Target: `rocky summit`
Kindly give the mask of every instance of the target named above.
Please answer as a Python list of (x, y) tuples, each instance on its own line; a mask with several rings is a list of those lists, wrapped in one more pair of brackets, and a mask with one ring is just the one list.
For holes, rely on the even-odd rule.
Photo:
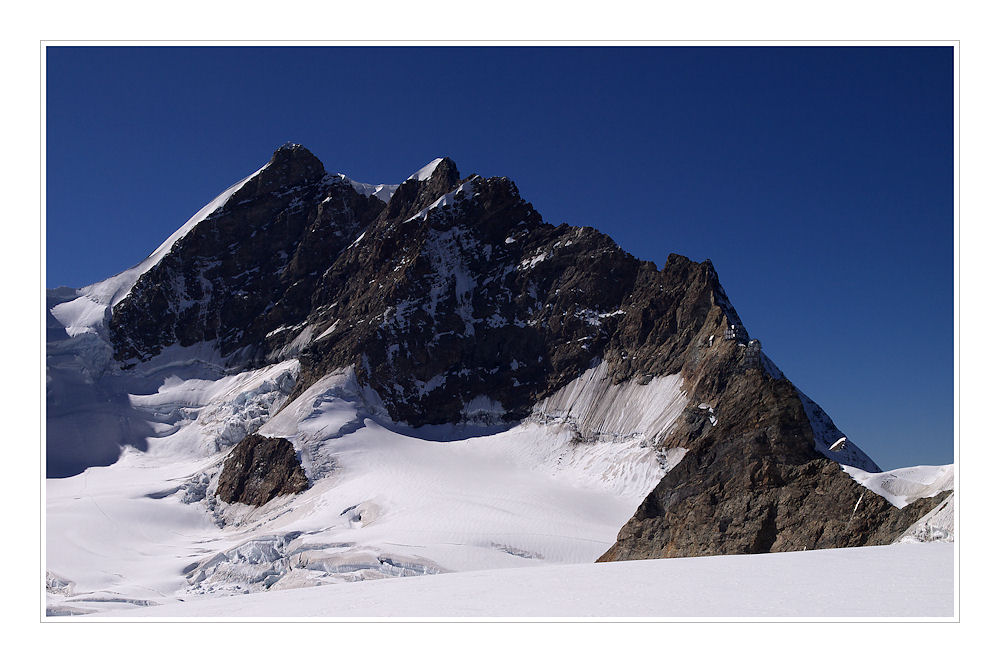
[[(601, 560), (767, 552), (891, 543), (945, 498), (947, 490), (899, 508), (857, 481), (842, 466), (873, 475), (881, 470), (836, 428), (828, 416), (785, 377), (743, 326), (712, 265), (671, 253), (659, 264), (636, 259), (595, 228), (547, 224), (507, 177), (463, 176), (451, 158), (439, 158), (398, 185), (373, 187), (327, 171), (317, 157), (300, 145), (288, 144), (145, 264), (81, 292), (96, 309), (91, 351), (70, 355), (68, 338), (53, 336), (66, 375), (89, 377), (58, 389), (104, 389), (109, 408), (130, 393), (111, 384), (135, 384), (188, 350), (213, 356), (220, 386), (233, 375), (260, 375), (265, 385), (198, 418), (210, 441), (207, 453), (228, 451), (224, 466), (191, 481), (211, 486), (221, 501), (263, 506), (275, 497), (311, 490), (312, 481), (337, 474), (340, 460), (324, 456), (330, 439), (343, 439), (375, 421), (388, 430), (505, 429), (530, 421), (573, 431), (571, 456), (597, 444), (627, 445), (658, 459), (656, 481)], [(148, 391), (127, 398), (145, 408), (141, 425), (123, 414), (108, 421), (133, 422), (110, 438), (134, 448), (180, 429), (185, 410)], [(669, 417), (634, 396), (671, 377), (684, 399)], [(348, 399), (366, 403), (356, 416), (326, 419), (324, 406)], [(82, 305), (60, 290), (50, 316), (61, 321)], [(240, 424), (210, 427), (239, 406)], [(379, 509), (354, 505), (344, 512), (371, 519)], [(59, 461), (60, 448), (51, 433), (50, 463)]]

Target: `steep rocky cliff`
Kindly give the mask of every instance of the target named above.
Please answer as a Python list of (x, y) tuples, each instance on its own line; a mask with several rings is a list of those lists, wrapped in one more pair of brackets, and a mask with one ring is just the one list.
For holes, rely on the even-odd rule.
[(186, 346), (205, 341), (216, 342), (223, 356), (242, 350), (249, 355), (244, 361), (262, 363), (273, 356), (284, 336), (268, 335), (287, 321), (303, 319), (311, 310), (310, 300), (324, 269), (386, 205), (376, 198), (362, 196), (342, 177), (327, 175), (319, 160), (299, 145), (288, 145), (277, 150), (268, 165), (239, 189), (219, 208), (177, 241), (158, 263), (139, 277), (127, 296), (114, 307), (109, 326), (116, 359), (128, 365), (157, 355), (163, 348), (175, 344)]

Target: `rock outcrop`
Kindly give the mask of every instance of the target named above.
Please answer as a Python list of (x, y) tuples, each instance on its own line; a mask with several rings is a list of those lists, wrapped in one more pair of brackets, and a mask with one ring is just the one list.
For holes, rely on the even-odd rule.
[(828, 444), (817, 435), (827, 431), (811, 420), (806, 407), (813, 407), (764, 355), (755, 355), (747, 338), (726, 338), (726, 327), (718, 328), (712, 337), (695, 340), (700, 352), (692, 352), (682, 371), (693, 400), (662, 443), (664, 447), (683, 447), (689, 451), (646, 498), (620, 532), (616, 543), (599, 561), (787, 551), (890, 543), (942, 500), (944, 495), (922, 500), (900, 509), (862, 486), (840, 468), (841, 462), (878, 472), (876, 465), (849, 441), (839, 453), (824, 451)]
[(948, 493), (920, 500), (900, 509), (853, 481), (835, 462), (820, 458), (800, 465), (763, 462), (728, 464), (724, 458), (719, 465), (708, 468), (708, 463), (721, 460), (710, 451), (706, 454), (688, 453), (683, 460), (642, 503), (633, 518), (623, 527), (614, 546), (597, 560), (606, 561), (729, 554), (748, 554), (889, 544), (947, 497)]
[(302, 492), (308, 488), (308, 481), (293, 446), (287, 439), (266, 437), (251, 433), (238, 443), (227, 456), (220, 475), (216, 495), (226, 503), (240, 503), (256, 506), (261, 506), (277, 496)]

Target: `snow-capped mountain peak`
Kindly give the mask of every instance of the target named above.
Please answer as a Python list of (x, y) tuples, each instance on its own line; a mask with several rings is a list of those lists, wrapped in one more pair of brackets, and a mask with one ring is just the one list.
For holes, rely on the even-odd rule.
[(414, 180), (417, 181), (425, 181), (429, 179), (437, 168), (445, 159), (445, 157), (441, 157), (433, 160), (409, 176), (406, 181)]
[[(894, 505), (850, 476), (874, 476), (880, 470), (853, 441), (832, 445), (843, 436), (829, 417), (784, 376), (742, 325), (711, 264), (671, 254), (662, 266), (635, 259), (597, 229), (548, 225), (506, 177), (461, 176), (452, 159), (438, 158), (398, 185), (364, 185), (331, 173), (306, 148), (290, 142), (277, 150), (267, 164), (216, 197), (135, 268), (78, 291), (50, 290), (47, 325), (47, 432), (49, 557), (54, 598), (86, 594), (98, 602), (114, 591), (135, 601), (156, 601), (158, 596), (268, 589), (381, 577), (551, 563), (753, 552), (889, 543), (940, 503), (950, 483), (923, 489), (920, 500)], [(116, 555), (114, 575), (105, 573), (105, 560)]]

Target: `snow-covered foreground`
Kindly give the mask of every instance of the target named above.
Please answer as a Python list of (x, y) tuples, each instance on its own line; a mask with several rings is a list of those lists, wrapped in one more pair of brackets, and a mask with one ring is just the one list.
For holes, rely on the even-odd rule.
[(197, 618), (394, 618), (599, 618), (630, 617), (646, 618), (749, 617), (798, 618), (945, 618), (954, 616), (954, 544), (934, 543), (770, 554), (673, 559), (491, 570), (346, 584), (219, 598), (190, 599), (152, 607), (109, 612), (101, 615), (118, 619)]

